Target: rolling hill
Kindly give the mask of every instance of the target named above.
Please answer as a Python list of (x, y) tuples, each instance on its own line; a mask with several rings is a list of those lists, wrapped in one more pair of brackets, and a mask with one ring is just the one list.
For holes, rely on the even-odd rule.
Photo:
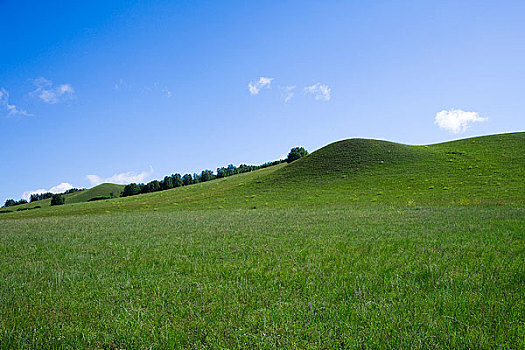
[(393, 205), (411, 206), (430, 205), (509, 204), (523, 203), (525, 199), (524, 171), (525, 157), (525, 133), (510, 133), (479, 137), (425, 146), (410, 146), (385, 141), (353, 139), (332, 143), (291, 164), (283, 164), (256, 171), (175, 189), (123, 198), (86, 203), (91, 198), (121, 192), (123, 185), (103, 184), (88, 190), (70, 195), (65, 202), (71, 205), (45, 208), (50, 200), (31, 203), (27, 207), (41, 205), (41, 209), (21, 212), (5, 213), (1, 217), (61, 215), (84, 213), (143, 210), (159, 210), (290, 207)]

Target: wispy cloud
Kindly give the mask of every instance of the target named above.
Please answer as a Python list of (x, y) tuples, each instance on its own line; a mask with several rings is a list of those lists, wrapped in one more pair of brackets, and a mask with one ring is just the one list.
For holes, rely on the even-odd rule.
[(305, 87), (304, 90), (305, 94), (310, 95), (314, 95), (314, 96), (316, 100), (320, 100), (329, 101), (331, 98), (331, 89), (328, 85), (319, 83), (309, 86)]
[(478, 112), (467, 112), (457, 109), (451, 109), (449, 110), (443, 110), (439, 112), (435, 115), (434, 123), (437, 124), (440, 128), (444, 129), (453, 133), (461, 133), (465, 132), (468, 127), (470, 123), (477, 122), (482, 122), (488, 120), (488, 118), (479, 116)]
[(9, 103), (9, 93), (5, 88), (1, 88), (0, 91), (0, 110), (2, 110), (7, 113), (6, 116), (9, 117), (18, 115), (25, 116), (31, 116), (31, 114), (27, 113), (25, 110), (21, 109), (15, 105)]
[(158, 94), (160, 93), (162, 95), (168, 98), (172, 98), (172, 94), (168, 87), (158, 82), (154, 82), (152, 85), (144, 87), (142, 92), (154, 92)]
[(290, 101), (293, 97), (295, 93), (294, 92), (296, 86), (283, 86), (279, 87), (281, 91), (281, 99), (286, 103)]
[(86, 175), (86, 177), (91, 184), (91, 185), (95, 186), (102, 183), (128, 184), (131, 183), (139, 183), (143, 182), (153, 174), (153, 169), (150, 165), (150, 171), (144, 171), (140, 173), (131, 172), (127, 172), (115, 174), (110, 177), (105, 178), (98, 175)]
[(113, 85), (115, 90), (120, 90), (127, 89), (128, 87), (127, 82), (122, 79), (121, 79)]
[(160, 84), (161, 83), (156, 82), (154, 85), (155, 90), (162, 92), (160, 93), (169, 98), (173, 97), (171, 92), (167, 87)]
[(273, 78), (260, 77), (258, 81), (254, 82), (249, 82), (248, 86), (250, 94), (253, 95), (257, 95), (261, 89), (266, 88), (270, 88)]
[(167, 88), (163, 88), (162, 91), (169, 99), (170, 97), (171, 99), (172, 95), (171, 91)]
[(57, 86), (53, 86), (53, 82), (49, 80), (41, 77), (34, 80), (35, 90), (30, 93), (30, 95), (41, 100), (42, 101), (49, 104), (54, 104), (75, 98), (73, 87), (69, 84), (62, 84)]
[(53, 193), (62, 193), (74, 187), (70, 184), (64, 182), (52, 187), (49, 189), (41, 189), (30, 191), (26, 191), (21, 195), (22, 199), (29, 201), (32, 194), (37, 194), (50, 192)]
[[(327, 84), (323, 84), (318, 82), (310, 86), (303, 87), (304, 95), (312, 95), (317, 100), (329, 101), (331, 98), (331, 88)], [(249, 91), (252, 96), (258, 95), (261, 90), (267, 88), (271, 88), (271, 85), (274, 78), (260, 77), (257, 81), (253, 81), (249, 82), (248, 87)], [(279, 90), (280, 90), (281, 100), (286, 103), (290, 101), (296, 94), (296, 85), (285, 85), (283, 86), (278, 86)]]

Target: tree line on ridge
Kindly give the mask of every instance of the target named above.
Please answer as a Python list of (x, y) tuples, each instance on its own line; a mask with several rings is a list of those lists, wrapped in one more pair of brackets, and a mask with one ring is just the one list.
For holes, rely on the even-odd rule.
[[(265, 168), (286, 162), (290, 163), (309, 154), (304, 147), (293, 147), (286, 158), (258, 165), (250, 165), (242, 164), (237, 167), (231, 164), (225, 167), (217, 168), (216, 173), (211, 170), (206, 169), (199, 173), (189, 174), (189, 173), (182, 175), (178, 173), (166, 176), (161, 180), (154, 180), (147, 183), (132, 183), (125, 186), (120, 196), (123, 197), (131, 196), (143, 193), (150, 193), (209, 181), (215, 179), (253, 171)], [(30, 198), (30, 202), (51, 198), (51, 205), (60, 205), (65, 203), (65, 199), (63, 195), (80, 191), (85, 189), (72, 188), (62, 193), (54, 194), (50, 192), (32, 194)], [(29, 203), (23, 199), (17, 201), (9, 199), (5, 202), (4, 207), (14, 206)]]

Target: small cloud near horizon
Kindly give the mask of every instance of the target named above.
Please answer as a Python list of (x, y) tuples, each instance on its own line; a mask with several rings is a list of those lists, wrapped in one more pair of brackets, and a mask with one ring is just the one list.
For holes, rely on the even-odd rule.
[(140, 173), (131, 172), (127, 172), (115, 174), (110, 177), (105, 178), (98, 175), (86, 175), (87, 180), (94, 186), (104, 183), (124, 184), (135, 183), (142, 183), (154, 173), (153, 169), (150, 165), (150, 171), (144, 171)]
[(483, 122), (489, 119), (485, 117), (481, 117), (477, 112), (468, 112), (458, 109), (452, 109), (448, 110), (443, 110), (439, 112), (435, 115), (434, 122), (440, 128), (456, 134), (465, 132), (472, 122)]
[(37, 98), (44, 102), (48, 104), (55, 104), (69, 100), (75, 98), (74, 91), (73, 87), (69, 84), (62, 84), (57, 86), (53, 86), (53, 82), (43, 77), (41, 77), (33, 80), (33, 84), (35, 85), (35, 89), (30, 94), (30, 96)]
[(260, 90), (264, 88), (270, 88), (273, 78), (261, 77), (260, 77), (258, 81), (254, 82), (249, 82), (248, 86), (250, 94), (253, 96), (259, 94)]
[(0, 110), (4, 110), (8, 114), (5, 116), (9, 117), (18, 115), (25, 116), (31, 116), (33, 115), (29, 113), (13, 104), (9, 104), (9, 93), (5, 88), (1, 88), (0, 91)]
[(69, 183), (64, 182), (52, 187), (49, 189), (41, 189), (29, 191), (25, 191), (22, 195), (21, 198), (27, 201), (29, 201), (32, 194), (38, 194), (50, 192), (53, 193), (62, 193), (70, 189), (75, 188)]
[(319, 83), (310, 86), (304, 87), (304, 91), (306, 95), (314, 95), (315, 99), (316, 100), (320, 100), (329, 101), (331, 98), (331, 89), (328, 85)]

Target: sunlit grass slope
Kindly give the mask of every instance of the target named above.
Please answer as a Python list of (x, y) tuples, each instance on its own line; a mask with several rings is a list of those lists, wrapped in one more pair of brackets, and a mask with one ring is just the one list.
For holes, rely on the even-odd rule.
[(294, 163), (275, 174), (281, 184), (294, 183), (292, 187), (305, 190), (297, 192), (309, 198), (312, 202), (347, 203), (351, 201), (366, 204), (372, 202), (391, 204), (424, 205), (475, 204), (498, 204), (522, 203), (525, 199), (525, 132), (480, 137), (426, 146), (409, 146), (382, 141), (353, 139), (333, 143)]
[[(332, 143), (293, 163), (280, 165), (248, 173), (181, 188), (130, 197), (13, 213), (2, 214), (2, 217), (64, 215), (142, 210), (223, 209), (227, 208), (304, 207), (390, 205), (413, 206), (423, 205), (518, 204), (525, 202), (525, 133), (512, 133), (473, 138), (427, 146), (408, 146), (385, 141), (354, 139)], [(92, 194), (87, 191), (65, 201), (69, 203), (80, 202)]]

